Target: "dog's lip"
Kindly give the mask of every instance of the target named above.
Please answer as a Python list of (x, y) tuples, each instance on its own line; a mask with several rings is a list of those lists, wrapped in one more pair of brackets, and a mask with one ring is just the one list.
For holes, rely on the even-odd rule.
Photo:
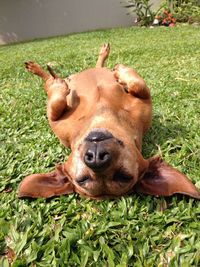
[(110, 199), (115, 199), (120, 197), (126, 195), (130, 194), (132, 192), (132, 188), (131, 190), (126, 190), (128, 191), (119, 194), (105, 193), (94, 195), (90, 194), (87, 192), (80, 192), (82, 193), (78, 192), (81, 194), (87, 197), (91, 197), (90, 198), (95, 200)]

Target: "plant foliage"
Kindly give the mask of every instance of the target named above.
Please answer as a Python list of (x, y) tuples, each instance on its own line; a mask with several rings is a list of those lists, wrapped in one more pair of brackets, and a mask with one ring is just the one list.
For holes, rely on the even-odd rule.
[(143, 26), (148, 26), (152, 24), (154, 20), (156, 14), (157, 13), (152, 10), (152, 4), (150, 0), (125, 0), (126, 5), (123, 6), (129, 10), (129, 13), (127, 14), (132, 14), (137, 16), (137, 17), (136, 21), (138, 25)]
[(187, 22), (189, 23), (193, 23), (195, 22), (200, 23), (200, 1), (198, 0), (169, 0), (165, 1), (163, 6), (165, 9), (169, 9), (172, 14), (173, 12), (174, 17), (175, 17), (177, 22), (183, 23)]

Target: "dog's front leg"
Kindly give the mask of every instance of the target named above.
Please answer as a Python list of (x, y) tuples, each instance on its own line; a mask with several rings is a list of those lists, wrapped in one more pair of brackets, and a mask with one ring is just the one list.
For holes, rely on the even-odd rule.
[(58, 77), (49, 66), (48, 69), (50, 73), (50, 74), (43, 70), (41, 66), (38, 64), (34, 62), (30, 61), (25, 63), (26, 67), (27, 70), (40, 77), (45, 81), (45, 89), (47, 93), (48, 97), (48, 99), (47, 114), (50, 121), (54, 121), (58, 120), (67, 109), (67, 102), (66, 98), (70, 91), (66, 82)]
[(122, 64), (119, 64), (115, 66), (114, 70), (114, 74), (118, 82), (124, 86), (130, 94), (136, 97), (143, 99), (150, 99), (150, 91), (145, 82), (139, 75), (135, 70)]
[(48, 96), (47, 115), (50, 121), (55, 121), (59, 119), (67, 109), (68, 108), (67, 104), (67, 100), (66, 98), (70, 91), (65, 81), (59, 78), (55, 78), (55, 79), (52, 77), (47, 80), (45, 85)]

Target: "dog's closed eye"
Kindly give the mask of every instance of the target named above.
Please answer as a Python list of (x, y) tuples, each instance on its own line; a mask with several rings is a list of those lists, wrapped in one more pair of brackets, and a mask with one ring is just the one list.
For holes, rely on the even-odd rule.
[(121, 170), (117, 170), (115, 173), (113, 177), (113, 181), (118, 182), (126, 183), (131, 181), (133, 177), (125, 171), (120, 169)]
[(77, 179), (76, 180), (77, 183), (81, 186), (85, 184), (87, 182), (91, 180), (91, 177), (89, 176), (83, 176)]

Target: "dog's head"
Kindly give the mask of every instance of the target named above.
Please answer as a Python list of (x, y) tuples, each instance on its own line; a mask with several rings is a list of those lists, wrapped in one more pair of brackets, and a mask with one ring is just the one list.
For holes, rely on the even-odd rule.
[(154, 157), (147, 160), (143, 158), (136, 145), (127, 138), (123, 138), (123, 134), (117, 137), (115, 133), (101, 128), (97, 128), (90, 131), (75, 142), (68, 160), (65, 164), (57, 167), (56, 171), (48, 174), (39, 174), (29, 176), (25, 178), (20, 187), (19, 194), (20, 197), (49, 197), (76, 192), (94, 199), (112, 198), (133, 192), (137, 192), (159, 196), (169, 196), (176, 193), (184, 194), (196, 198), (200, 199), (200, 192), (190, 181), (186, 176), (166, 163), (158, 157)]
[(86, 195), (92, 198), (99, 198), (120, 196), (131, 191), (131, 190), (138, 180), (147, 169), (148, 167), (148, 162), (143, 159), (133, 142), (128, 142), (127, 138), (123, 139), (123, 136), (116, 136), (113, 132), (100, 128), (95, 128), (84, 136), (75, 144), (71, 154), (64, 168), (69, 178), (74, 185), (77, 191), (81, 194)]

